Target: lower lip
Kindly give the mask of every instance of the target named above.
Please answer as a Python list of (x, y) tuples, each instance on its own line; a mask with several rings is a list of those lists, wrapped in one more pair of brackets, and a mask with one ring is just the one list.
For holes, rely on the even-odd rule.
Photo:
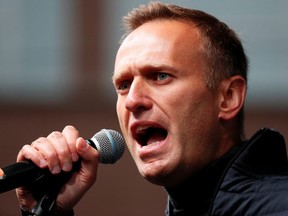
[(138, 144), (138, 146), (137, 150), (139, 154), (139, 157), (143, 160), (149, 158), (154, 158), (154, 159), (165, 151), (164, 149), (167, 145), (168, 140), (167, 137), (164, 140), (156, 142), (152, 144), (145, 146), (141, 146), (143, 145)]

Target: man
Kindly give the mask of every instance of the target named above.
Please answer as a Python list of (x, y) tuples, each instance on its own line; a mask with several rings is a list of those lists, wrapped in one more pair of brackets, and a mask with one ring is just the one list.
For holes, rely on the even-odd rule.
[[(245, 99), (248, 63), (241, 43), (236, 34), (226, 25), (210, 15), (200, 11), (155, 2), (131, 11), (124, 20), (126, 31), (116, 57), (113, 81), (118, 95), (117, 112), (121, 129), (130, 152), (141, 175), (151, 183), (164, 186), (169, 196), (165, 215), (284, 215), (288, 213), (288, 199), (285, 192), (288, 188), (287, 165), (284, 140), (281, 135), (268, 129), (261, 130), (248, 141), (244, 141), (243, 128), (243, 107)], [(48, 167), (54, 175), (62, 171), (70, 171), (74, 162), (81, 158), (81, 168), (61, 189), (54, 209), (51, 215), (73, 215), (73, 208), (96, 180), (98, 157), (97, 151), (88, 146), (75, 128), (68, 125), (62, 132), (53, 132), (46, 138), (40, 138), (29, 145), (25, 145), (19, 153), (17, 160), (29, 159), (42, 168)], [(18, 188), (17, 195), (25, 216), (36, 204), (37, 197), (34, 190), (26, 188)]]

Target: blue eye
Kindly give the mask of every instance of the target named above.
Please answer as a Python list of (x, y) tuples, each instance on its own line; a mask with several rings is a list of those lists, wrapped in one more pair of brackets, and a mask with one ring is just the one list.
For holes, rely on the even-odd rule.
[(169, 76), (169, 75), (165, 73), (158, 73), (157, 75), (157, 79), (160, 80), (165, 80), (170, 77)]
[(122, 84), (118, 86), (118, 90), (125, 90), (129, 89), (130, 85), (130, 83), (128, 82), (123, 82)]

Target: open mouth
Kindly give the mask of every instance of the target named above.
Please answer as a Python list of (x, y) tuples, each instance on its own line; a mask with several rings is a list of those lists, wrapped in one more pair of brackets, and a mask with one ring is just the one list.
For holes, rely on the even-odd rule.
[(138, 143), (142, 146), (147, 146), (152, 144), (156, 144), (166, 139), (168, 132), (164, 128), (150, 127), (138, 127), (134, 134), (134, 137)]

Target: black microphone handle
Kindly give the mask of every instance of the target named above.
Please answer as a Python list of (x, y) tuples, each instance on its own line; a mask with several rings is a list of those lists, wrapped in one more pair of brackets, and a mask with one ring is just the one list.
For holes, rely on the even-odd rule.
[[(48, 183), (52, 186), (56, 186), (54, 184), (60, 185), (66, 182), (71, 176), (74, 172), (79, 170), (81, 165), (81, 157), (77, 162), (73, 163), (72, 171), (66, 172), (62, 171), (60, 174), (54, 175), (50, 172), (48, 168), (42, 169), (37, 166), (31, 161), (27, 160), (18, 162), (0, 169), (0, 193), (1, 193), (23, 186), (32, 186), (37, 183), (42, 184)], [(99, 152), (99, 162), (105, 164), (112, 164), (122, 157), (125, 149), (125, 142), (122, 136), (116, 131), (109, 129), (103, 129), (97, 133), (90, 139), (86, 140), (87, 143), (94, 148)]]
[[(71, 171), (67, 172), (62, 171), (60, 174), (53, 175), (48, 168), (42, 169), (35, 165), (32, 161), (28, 160), (21, 161), (7, 166), (1, 169), (3, 171), (3, 175), (0, 178), (0, 194), (16, 188), (29, 185), (40, 182), (54, 180), (60, 183), (67, 181), (70, 176), (71, 176), (73, 172), (79, 170), (81, 163), (81, 157), (77, 162), (73, 163), (73, 167)], [(94, 148), (97, 149), (95, 143), (90, 140), (86, 140), (87, 143)]]

